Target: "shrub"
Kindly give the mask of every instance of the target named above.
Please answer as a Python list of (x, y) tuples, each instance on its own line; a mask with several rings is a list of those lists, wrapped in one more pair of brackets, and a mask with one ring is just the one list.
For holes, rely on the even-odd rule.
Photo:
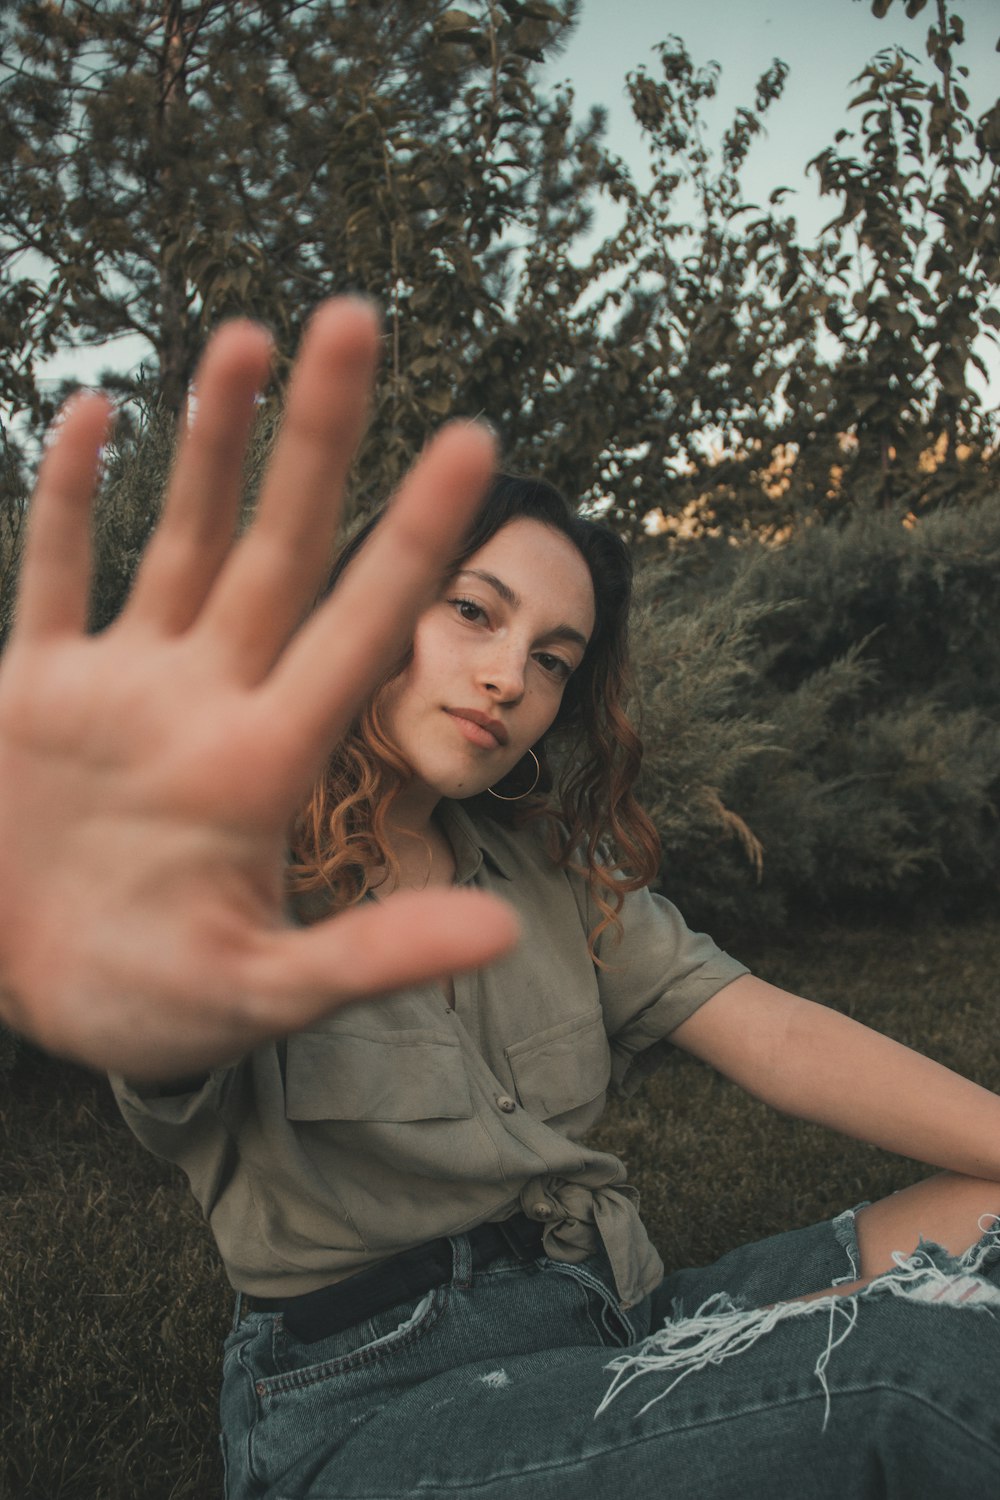
[(643, 606), (636, 635), (639, 696), (648, 753), (642, 792), (665, 839), (662, 884), (694, 918), (717, 928), (779, 923), (809, 911), (890, 914), (915, 905), (947, 913), (976, 907), (994, 896), (1000, 871), (1000, 834), (995, 811), (1000, 784), (1000, 637), (995, 629), (995, 592), (1000, 573), (1000, 512), (987, 506), (934, 514), (909, 529), (890, 516), (861, 515), (843, 527), (807, 528), (781, 549), (753, 548), (720, 556), (706, 574), (661, 556), (648, 558), (642, 570)]

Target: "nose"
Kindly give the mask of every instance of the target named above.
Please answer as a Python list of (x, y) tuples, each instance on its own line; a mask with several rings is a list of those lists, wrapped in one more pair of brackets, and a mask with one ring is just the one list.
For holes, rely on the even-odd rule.
[(493, 647), (480, 665), (480, 683), (488, 693), (502, 703), (517, 703), (523, 695), (525, 688), (525, 665), (523, 654), (510, 643), (493, 642)]

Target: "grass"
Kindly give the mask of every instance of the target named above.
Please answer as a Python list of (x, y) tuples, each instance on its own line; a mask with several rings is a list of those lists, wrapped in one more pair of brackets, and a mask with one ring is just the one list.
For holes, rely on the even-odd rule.
[(16, 1064), (3, 1114), (4, 1141), (0, 1182), (3, 1246), (0, 1256), (0, 1342), (4, 1351), (0, 1491), (1, 1500), (194, 1500), (221, 1495), (221, 1473), (216, 1451), (215, 1412), (220, 1343), (228, 1324), (230, 1296), (209, 1235), (179, 1176), (147, 1155), (124, 1128), (104, 1080), (29, 1053)]
[[(230, 1322), (230, 1294), (205, 1228), (178, 1175), (145, 1155), (120, 1121), (104, 1082), (78, 1070), (25, 1051), (6, 1084), (2, 1109), (0, 1308), (4, 1389), (0, 1412), (0, 1500), (207, 1500), (221, 1494), (215, 1415), (220, 1343)], [(624, 1155), (642, 1195), (644, 1216), (668, 1264), (703, 1263), (740, 1241), (814, 1220), (866, 1197), (880, 1196), (921, 1175), (924, 1169), (808, 1126), (776, 1117), (703, 1067), (678, 1055), (633, 1100), (613, 1105), (601, 1126), (599, 1143)], [(833, 927), (810, 934), (799, 945), (741, 954), (761, 976), (837, 1006), (992, 1087), (1000, 1083), (999, 930), (985, 923), (917, 931)]]

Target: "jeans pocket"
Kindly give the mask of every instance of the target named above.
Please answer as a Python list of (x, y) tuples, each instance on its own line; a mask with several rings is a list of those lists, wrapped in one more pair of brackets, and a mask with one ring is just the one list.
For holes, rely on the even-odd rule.
[(257, 1383), (258, 1395), (266, 1397), (384, 1365), (418, 1345), (437, 1323), (447, 1303), (449, 1288), (445, 1285), (428, 1292), (421, 1297), (382, 1311), (326, 1338), (307, 1343), (297, 1339), (277, 1318), (274, 1332), (273, 1347), (274, 1373), (260, 1378)]

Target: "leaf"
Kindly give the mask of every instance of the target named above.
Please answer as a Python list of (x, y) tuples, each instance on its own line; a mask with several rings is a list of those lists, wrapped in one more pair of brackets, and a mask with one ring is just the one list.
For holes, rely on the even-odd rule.
[(893, 0), (872, 0), (872, 12), (875, 17), (879, 19), (884, 18)]
[(440, 389), (422, 397), (422, 404), (438, 417), (444, 417), (451, 412), (453, 405), (453, 398), (451, 392)]
[(436, 29), (440, 32), (447, 33), (467, 32), (475, 29), (477, 23), (475, 18), (468, 12), (458, 9), (450, 9), (442, 13), (438, 20)]
[(523, 13), (533, 19), (557, 23), (563, 21), (564, 17), (554, 5), (546, 3), (542, 0), (525, 0), (523, 7)]

